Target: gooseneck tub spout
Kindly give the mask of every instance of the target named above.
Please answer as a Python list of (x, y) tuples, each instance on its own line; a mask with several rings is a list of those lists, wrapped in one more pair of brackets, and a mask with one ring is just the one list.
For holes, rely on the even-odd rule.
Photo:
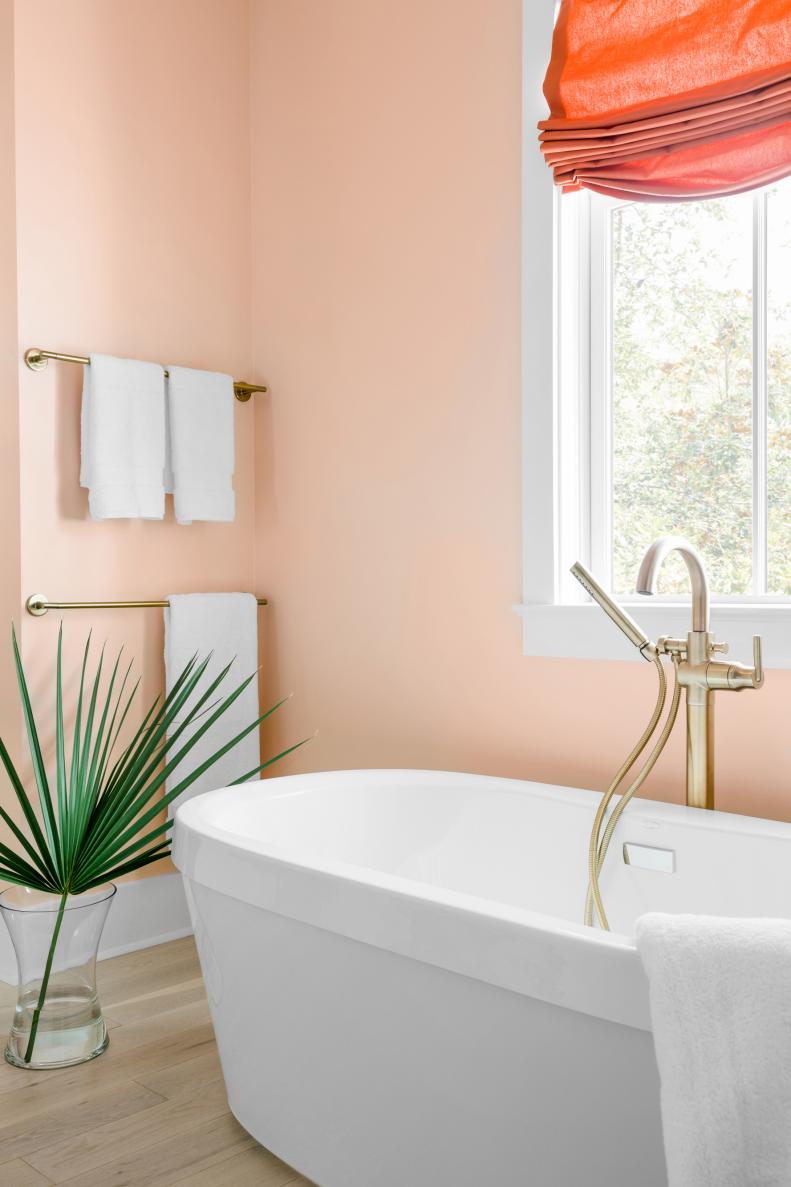
[(689, 574), (692, 591), (692, 632), (709, 632), (709, 585), (702, 558), (692, 544), (683, 537), (673, 536), (660, 536), (650, 545), (643, 558), (637, 577), (636, 590), (641, 595), (655, 595), (659, 570), (666, 557), (673, 551), (678, 551), (684, 559)]

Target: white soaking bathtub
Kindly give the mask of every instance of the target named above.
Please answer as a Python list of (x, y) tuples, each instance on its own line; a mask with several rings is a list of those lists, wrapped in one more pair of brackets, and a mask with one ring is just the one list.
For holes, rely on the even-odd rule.
[[(574, 789), (453, 773), (379, 770), (326, 773), (273, 779), (212, 792), (187, 802), (177, 813), (173, 858), (184, 877), (231, 1108), (253, 1137), (322, 1187), (659, 1187), (666, 1183), (646, 981), (631, 938), (634, 920), (647, 909), (740, 915), (788, 915), (791, 911), (791, 825), (643, 801), (630, 805), (615, 835), (601, 883), (613, 933), (583, 926), (587, 841), (598, 794)], [(668, 873), (624, 863), (623, 842), (630, 843), (633, 860), (664, 865)]]

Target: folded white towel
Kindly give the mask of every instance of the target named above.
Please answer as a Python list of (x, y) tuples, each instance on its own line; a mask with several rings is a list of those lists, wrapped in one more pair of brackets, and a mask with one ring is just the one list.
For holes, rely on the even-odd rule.
[(81, 485), (89, 489), (89, 509), (93, 519), (124, 518), (162, 519), (164, 514), (165, 417), (163, 368), (155, 364), (92, 354), (90, 364), (84, 368), (81, 420)]
[(649, 980), (652, 1024), (661, 1084), (662, 1115), (669, 1187), (787, 1187), (791, 1182), (791, 919), (737, 919), (684, 915), (648, 914), (637, 921), (636, 942)]
[(173, 492), (176, 518), (180, 524), (189, 524), (194, 520), (229, 522), (235, 518), (235, 499), (232, 481), (235, 461), (234, 442), (234, 406), (233, 379), (227, 375), (169, 365), (167, 384), (167, 429), (169, 445), (169, 472), (166, 478), (166, 489)]
[[(207, 704), (229, 694), (258, 667), (257, 622), (257, 602), (253, 595), (243, 593), (171, 595), (165, 614), (165, 652), (166, 686), (168, 692), (196, 652), (202, 659), (211, 651), (212, 658), (188, 705), (193, 703), (226, 665), (234, 659), (232, 668)], [(258, 681), (254, 679), (226, 712), (209, 729), (167, 779), (166, 790), (170, 791), (188, 774), (259, 716)], [(260, 762), (259, 731), (255, 730), (208, 769), (168, 810), (172, 817), (177, 803), (209, 790), (225, 786), (257, 767)], [(182, 736), (176, 746), (188, 738), (200, 722), (200, 718)]]

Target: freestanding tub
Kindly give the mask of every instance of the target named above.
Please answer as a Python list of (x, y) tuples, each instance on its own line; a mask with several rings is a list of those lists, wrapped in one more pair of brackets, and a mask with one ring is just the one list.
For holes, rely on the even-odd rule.
[[(630, 937), (635, 919), (649, 909), (740, 915), (787, 915), (791, 909), (791, 825), (644, 801), (631, 804), (615, 834), (602, 884), (613, 933), (582, 925), (587, 839), (598, 795), (587, 791), (460, 774), (412, 771), (351, 771), (278, 778), (213, 792), (190, 801), (178, 810), (173, 857), (183, 873), (232, 1111), (253, 1137), (322, 1187), (659, 1187), (665, 1183), (658, 1095), (645, 977)], [(645, 869), (623, 862), (623, 841), (658, 851), (673, 873)]]

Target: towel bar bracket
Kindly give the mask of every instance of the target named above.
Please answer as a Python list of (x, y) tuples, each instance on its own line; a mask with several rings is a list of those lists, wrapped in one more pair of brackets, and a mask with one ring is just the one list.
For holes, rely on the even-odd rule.
[[(24, 353), (24, 361), (28, 368), (34, 371), (43, 371), (47, 366), (50, 359), (65, 362), (86, 365), (90, 364), (90, 357), (44, 350), (36, 347), (31, 347)], [(244, 380), (234, 380), (234, 393), (237, 401), (244, 403), (249, 401), (253, 393), (265, 393), (269, 390), (266, 386), (252, 384)], [(169, 374), (166, 369), (165, 376)]]
[(29, 369), (36, 371), (42, 371), (47, 367), (48, 359), (44, 357), (41, 351), (35, 348), (30, 348), (25, 353), (24, 360)]

